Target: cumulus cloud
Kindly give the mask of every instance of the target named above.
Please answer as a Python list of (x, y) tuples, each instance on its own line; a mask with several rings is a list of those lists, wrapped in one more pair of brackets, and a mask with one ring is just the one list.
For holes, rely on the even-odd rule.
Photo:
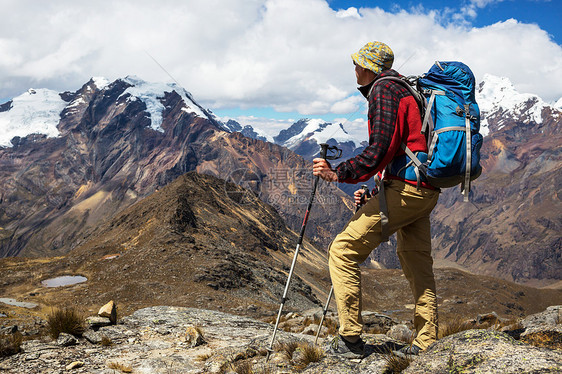
[[(32, 0), (13, 0), (4, 5), (0, 21), (0, 81), (0, 98), (10, 98), (19, 95), (30, 87), (45, 87), (61, 91), (77, 89), (92, 76), (104, 76), (111, 80), (133, 74), (150, 81), (170, 81), (170, 75), (191, 92), (200, 103), (212, 109), (230, 108), (272, 107), (279, 111), (298, 112), (304, 115), (352, 112), (358, 105), (351, 54), (368, 41), (379, 40), (387, 42), (395, 52), (395, 67), (405, 74), (418, 74), (426, 71), (435, 60), (462, 60), (473, 69), (478, 80), (485, 73), (508, 77), (520, 91), (536, 93), (548, 101), (556, 101), (562, 95), (562, 48), (536, 25), (509, 20), (477, 29), (464, 22), (443, 24), (439, 12), (418, 10), (386, 12), (379, 8), (332, 10), (325, 0), (171, 0), (164, 2), (137, 0), (81, 2), (70, 0), (39, 2)], [(470, 4), (475, 9), (492, 0), (473, 0)], [(165, 72), (150, 58), (147, 52), (164, 67)]]

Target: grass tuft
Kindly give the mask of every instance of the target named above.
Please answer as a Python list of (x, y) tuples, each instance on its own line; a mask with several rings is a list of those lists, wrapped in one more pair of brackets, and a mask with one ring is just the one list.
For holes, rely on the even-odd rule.
[(299, 343), (296, 341), (287, 341), (283, 342), (278, 342), (276, 345), (275, 350), (279, 352), (282, 352), (287, 359), (288, 360), (292, 360), (293, 356), (294, 353), (299, 346)]
[(55, 309), (48, 315), (47, 320), (49, 332), (53, 339), (57, 339), (62, 332), (77, 336), (81, 336), (85, 330), (83, 318), (77, 310), (73, 308), (66, 308), (62, 309)]
[(108, 337), (104, 335), (101, 340), (100, 345), (107, 347), (112, 346), (113, 344), (112, 340)]
[(117, 370), (123, 373), (132, 373), (132, 368), (130, 365), (122, 364), (124, 363), (113, 362), (109, 362), (107, 366), (111, 369), (113, 370)]
[(472, 323), (462, 320), (460, 317), (449, 321), (439, 325), (439, 339), (464, 331), (475, 328), (477, 328), (471, 324)]
[(202, 354), (201, 353), (198, 357), (197, 355), (196, 361), (203, 362), (204, 362), (211, 358), (214, 355), (210, 352)]
[(23, 339), (21, 333), (17, 332), (13, 334), (6, 334), (0, 335), (0, 357), (5, 357), (19, 353), (21, 350), (21, 345)]
[(307, 367), (310, 363), (319, 362), (325, 355), (323, 349), (310, 343), (303, 343), (298, 346), (302, 354), (300, 362), (303, 366)]
[(386, 364), (383, 370), (383, 374), (396, 374), (400, 373), (408, 367), (412, 361), (412, 358), (406, 357), (397, 356), (393, 351), (390, 350), (382, 356)]

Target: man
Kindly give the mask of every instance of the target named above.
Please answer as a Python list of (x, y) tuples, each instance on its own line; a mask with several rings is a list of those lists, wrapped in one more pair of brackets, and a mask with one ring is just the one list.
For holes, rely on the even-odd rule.
[[(329, 250), (329, 266), (340, 323), (339, 334), (332, 343), (332, 351), (348, 358), (362, 358), (364, 354), (364, 343), (361, 338), (362, 326), (361, 275), (359, 266), (380, 243), (387, 240), (385, 233), (391, 234), (397, 232), (397, 251), (403, 271), (410, 284), (415, 300), (414, 323), (417, 335), (412, 345), (401, 350), (405, 354), (418, 354), (437, 339), (437, 308), (435, 284), (432, 266), (430, 224), (429, 216), (438, 199), (439, 191), (423, 182), (419, 186), (416, 181), (403, 179), (388, 168), (384, 178), (384, 191), (369, 200), (352, 218), (345, 228), (333, 241)], [(360, 92), (368, 99), (369, 146), (359, 155), (343, 162), (333, 169), (327, 161), (320, 158), (314, 159), (313, 174), (331, 182), (356, 183), (365, 181), (382, 171), (391, 163), (404, 164), (405, 155), (401, 144), (405, 144), (413, 152), (427, 152), (426, 140), (421, 131), (421, 120), (417, 103), (406, 87), (397, 82), (381, 78), (401, 76), (391, 69), (394, 57), (392, 51), (385, 43), (371, 41), (352, 56)], [(381, 220), (381, 200), (386, 200), (387, 209)], [(356, 204), (359, 199), (360, 191), (355, 192)]]

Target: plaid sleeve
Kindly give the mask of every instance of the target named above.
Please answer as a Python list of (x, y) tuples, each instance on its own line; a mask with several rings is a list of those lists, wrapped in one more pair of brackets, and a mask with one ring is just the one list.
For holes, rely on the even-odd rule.
[(391, 83), (387, 82), (377, 85), (375, 81), (375, 86), (369, 98), (369, 110), (368, 114), (369, 132), (369, 146), (364, 149), (362, 153), (341, 163), (336, 167), (336, 171), (339, 182), (348, 183), (357, 183), (368, 180), (372, 176), (382, 170), (387, 165), (380, 165), (390, 146), (395, 127), (395, 123), (397, 116), (400, 101), (399, 96), (393, 93), (390, 88)]

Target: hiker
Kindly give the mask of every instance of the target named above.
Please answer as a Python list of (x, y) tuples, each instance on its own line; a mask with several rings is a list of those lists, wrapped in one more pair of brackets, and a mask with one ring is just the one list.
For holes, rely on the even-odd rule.
[[(402, 348), (399, 352), (410, 355), (416, 355), (436, 340), (438, 331), (436, 292), (431, 255), (430, 214), (439, 197), (439, 190), (423, 182), (399, 178), (388, 165), (404, 161), (403, 143), (414, 152), (427, 152), (426, 140), (421, 131), (422, 122), (417, 102), (406, 87), (383, 77), (401, 77), (398, 73), (391, 69), (394, 57), (392, 51), (385, 43), (371, 41), (352, 56), (359, 90), (367, 99), (369, 104), (368, 115), (369, 145), (357, 156), (347, 160), (332, 168), (329, 162), (321, 158), (314, 159), (313, 174), (329, 182), (350, 183), (363, 182), (387, 169), (383, 178), (383, 190), (369, 200), (356, 212), (342, 232), (336, 236), (329, 249), (329, 266), (340, 322), (339, 334), (331, 343), (332, 352), (348, 358), (363, 358), (365, 353), (365, 346), (361, 337), (362, 327), (361, 272), (359, 266), (379, 244), (388, 240), (387, 235), (397, 232), (397, 252), (405, 276), (409, 281), (415, 300), (414, 323), (417, 335), (411, 346)], [(355, 192), (356, 205), (362, 191)]]

